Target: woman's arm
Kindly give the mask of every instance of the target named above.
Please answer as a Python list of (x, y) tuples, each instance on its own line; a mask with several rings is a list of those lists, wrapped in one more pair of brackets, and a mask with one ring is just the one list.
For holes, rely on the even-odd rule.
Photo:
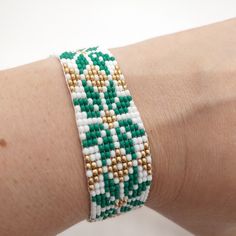
[[(130, 91), (139, 110), (149, 137), (153, 162), (153, 183), (147, 205), (198, 235), (234, 235), (236, 231), (236, 205), (234, 200), (236, 196), (236, 83), (236, 19), (225, 22), (149, 40), (122, 48), (110, 49), (117, 59), (124, 74)], [(0, 235), (53, 235), (88, 217), (89, 206), (87, 189), (80, 144), (72, 106), (59, 61), (55, 57), (6, 71), (0, 72), (0, 194)]]

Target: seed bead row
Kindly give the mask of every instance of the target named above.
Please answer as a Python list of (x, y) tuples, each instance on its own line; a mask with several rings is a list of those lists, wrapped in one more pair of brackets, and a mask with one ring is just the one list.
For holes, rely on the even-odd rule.
[(146, 131), (140, 115), (129, 91), (123, 74), (116, 60), (109, 50), (98, 47), (93, 47), (74, 51), (64, 52), (58, 56), (62, 65), (67, 85), (71, 95), (81, 144), (90, 198), (90, 214), (87, 220), (91, 222), (101, 220), (118, 215), (143, 206), (148, 196), (152, 180), (152, 161), (148, 139)]

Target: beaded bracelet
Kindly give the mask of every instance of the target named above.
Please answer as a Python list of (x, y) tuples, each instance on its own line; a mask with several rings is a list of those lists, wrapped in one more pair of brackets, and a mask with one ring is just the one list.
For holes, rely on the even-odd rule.
[(58, 56), (62, 65), (66, 81), (72, 100), (82, 149), (90, 199), (90, 215), (87, 221), (92, 222), (106, 219), (140, 207), (144, 204), (148, 196), (152, 179), (152, 170), (150, 149), (146, 132), (141, 118), (128, 89), (124, 77), (116, 60), (109, 50), (99, 47), (92, 47), (73, 51), (65, 52)]

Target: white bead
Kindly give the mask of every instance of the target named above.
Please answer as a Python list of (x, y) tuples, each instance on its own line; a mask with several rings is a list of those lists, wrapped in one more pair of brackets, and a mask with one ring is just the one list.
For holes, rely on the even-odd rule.
[(133, 166), (137, 166), (138, 162), (137, 164), (137, 160), (133, 160)]
[(114, 150), (111, 150), (110, 153), (111, 157), (115, 157), (116, 155)]
[(126, 153), (124, 148), (121, 148), (120, 151), (122, 155), (125, 155)]
[(96, 162), (98, 167), (101, 167), (102, 166), (102, 162), (103, 161), (99, 160)]
[(99, 152), (96, 152), (95, 157), (96, 155), (96, 160), (100, 160), (101, 158), (101, 156)]
[(94, 104), (94, 109), (95, 111), (99, 111), (99, 106), (96, 104)]
[(113, 135), (112, 137), (114, 142), (117, 142), (118, 140), (118, 136), (117, 135)]
[(125, 133), (125, 128), (124, 127), (120, 127), (120, 129), (121, 133)]
[(87, 148), (83, 148), (83, 154), (88, 155), (89, 153), (89, 149)]
[(118, 178), (114, 178), (114, 183), (117, 184), (119, 183), (119, 179)]
[(131, 161), (132, 159), (132, 158), (131, 154), (127, 154), (126, 156), (128, 161)]
[(106, 136), (106, 134), (105, 130), (101, 130), (101, 135), (102, 137)]
[(129, 168), (129, 173), (132, 174), (133, 174), (133, 168), (131, 168), (133, 167)]
[(148, 181), (151, 181), (152, 179), (152, 175), (148, 175), (147, 178)]
[(93, 175), (91, 170), (87, 170), (86, 173), (87, 178), (88, 177), (92, 177), (92, 175)]
[(132, 136), (131, 132), (127, 132), (126, 134), (128, 139), (131, 139), (132, 137)]
[(151, 156), (149, 155), (147, 156), (146, 157), (147, 163), (151, 163), (152, 161)]
[[(97, 160), (96, 159), (96, 155), (95, 154), (91, 154), (90, 156), (90, 160), (93, 161)], [(89, 152), (92, 153), (94, 152)], [(93, 149), (92, 148), (92, 150), (93, 150)]]
[(120, 146), (119, 142), (114, 142), (114, 144), (115, 148), (119, 148)]
[(123, 167), (121, 163), (119, 163), (118, 162), (117, 167), (119, 170), (123, 169)]
[(111, 159), (106, 159), (106, 163), (109, 167), (112, 163), (111, 162)]
[(136, 190), (138, 189), (138, 185), (133, 185), (133, 189)]
[(109, 179), (112, 179), (113, 177), (113, 173), (109, 172), (108, 175)]
[(108, 171), (108, 170), (107, 166), (103, 166), (102, 169), (103, 169), (103, 173), (107, 173)]
[(129, 176), (127, 175), (124, 176), (124, 181), (128, 181), (129, 180)]
[(103, 140), (100, 136), (98, 139), (97, 137), (98, 144), (102, 144), (103, 142)]

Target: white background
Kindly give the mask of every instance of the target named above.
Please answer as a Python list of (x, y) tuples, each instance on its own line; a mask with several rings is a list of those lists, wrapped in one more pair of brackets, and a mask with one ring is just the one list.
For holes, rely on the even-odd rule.
[[(28, 0), (0, 0), (0, 69), (9, 68), (44, 58), (51, 54), (58, 53), (64, 50), (70, 49), (81, 48), (87, 46), (102, 45), (110, 48), (124, 45), (161, 35), (199, 26), (226, 19), (236, 16), (236, 0), (127, 0), (111, 1), (99, 0), (101, 1), (89, 0), (84, 1), (76, 0), (65, 0), (61, 1), (57, 0), (44, 0), (38, 1)], [(112, 236), (128, 236), (132, 235), (139, 236), (143, 235), (152, 236), (187, 236), (191, 235), (176, 225), (148, 208), (143, 208), (106, 221), (102, 223), (91, 223), (83, 222), (74, 226), (59, 235), (62, 236), (95, 235)]]

